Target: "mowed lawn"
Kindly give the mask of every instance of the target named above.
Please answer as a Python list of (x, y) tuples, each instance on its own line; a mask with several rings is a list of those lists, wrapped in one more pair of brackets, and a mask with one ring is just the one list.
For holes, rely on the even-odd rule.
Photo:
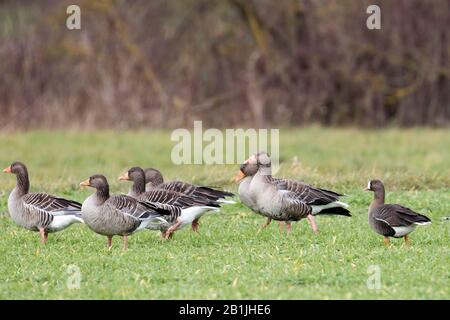
[[(115, 237), (111, 252), (105, 248), (105, 238), (90, 231), (85, 225), (77, 224), (64, 231), (50, 235), (47, 245), (40, 245), (39, 235), (16, 226), (6, 214), (0, 218), (0, 299), (373, 299), (449, 299), (450, 277), (449, 233), (450, 223), (442, 218), (450, 216), (450, 131), (425, 129), (362, 131), (354, 129), (323, 129), (314, 127), (300, 130), (280, 129), (280, 153), (282, 165), (278, 175), (301, 179), (318, 186), (342, 192), (348, 195), (345, 199), (351, 206), (353, 218), (317, 216), (320, 234), (315, 236), (305, 220), (293, 224), (293, 230), (288, 239), (280, 233), (276, 223), (257, 234), (263, 219), (239, 203), (224, 206), (221, 213), (202, 217), (199, 235), (187, 228), (177, 232), (172, 240), (164, 241), (157, 232), (144, 231), (130, 236), (130, 250), (123, 251), (120, 237)], [(15, 160), (23, 160), (29, 167), (32, 190), (48, 192), (82, 201), (91, 193), (93, 189), (80, 189), (78, 183), (95, 173), (102, 173), (109, 177), (112, 193), (126, 193), (130, 184), (117, 181), (117, 177), (132, 165), (160, 168), (168, 179), (179, 179), (237, 191), (237, 187), (232, 180), (238, 169), (237, 165), (174, 166), (170, 158), (171, 150), (175, 143), (170, 141), (170, 131), (108, 132), (61, 132), (0, 133), (0, 170)], [(402, 204), (429, 216), (433, 222), (431, 226), (420, 227), (411, 235), (412, 247), (405, 247), (401, 239), (393, 240), (390, 248), (383, 247), (383, 238), (370, 230), (367, 219), (367, 209), (373, 195), (362, 191), (372, 177), (384, 180), (387, 191), (387, 201)], [(0, 178), (0, 212), (7, 212), (7, 196), (15, 184), (14, 176), (2, 174)], [(377, 289), (370, 285), (377, 276), (378, 269), (381, 287)], [(79, 269), (79, 288), (76, 282)]]

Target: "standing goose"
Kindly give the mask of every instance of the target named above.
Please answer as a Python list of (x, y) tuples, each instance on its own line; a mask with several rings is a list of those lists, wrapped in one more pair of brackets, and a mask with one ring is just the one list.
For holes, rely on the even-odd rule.
[(195, 196), (208, 199), (212, 201), (234, 204), (235, 202), (231, 200), (227, 200), (224, 198), (234, 196), (234, 194), (229, 192), (214, 189), (209, 187), (201, 186), (194, 185), (183, 181), (178, 181), (164, 182), (163, 176), (159, 170), (151, 168), (144, 169), (145, 175), (146, 191), (150, 191), (156, 189), (161, 189), (175, 191), (184, 194), (188, 196)]
[(389, 245), (390, 242), (389, 237), (399, 238), (403, 237), (406, 244), (409, 245), (409, 241), (408, 234), (414, 231), (417, 225), (427, 225), (431, 223), (431, 220), (425, 216), (415, 212), (410, 209), (397, 204), (385, 204), (385, 189), (383, 183), (379, 180), (370, 180), (367, 187), (363, 191), (370, 191), (374, 192), (374, 198), (369, 208), (369, 223), (371, 227), (375, 232), (384, 236), (385, 245)]
[(17, 180), (17, 184), (11, 193), (8, 199), (8, 208), (10, 215), (14, 222), (20, 226), (33, 231), (39, 231), (42, 243), (46, 242), (48, 238), (48, 233), (55, 232), (62, 230), (74, 223), (83, 223), (81, 216), (81, 204), (77, 202), (49, 195), (45, 193), (29, 193), (30, 184), (27, 167), (22, 162), (15, 162), (3, 170), (4, 173), (11, 173), (16, 175)]
[(102, 175), (93, 175), (88, 179), (80, 183), (80, 186), (85, 186), (95, 188), (96, 192), (87, 198), (83, 203), (81, 208), (84, 221), (90, 229), (99, 234), (107, 236), (107, 246), (109, 250), (112, 246), (112, 236), (117, 235), (122, 236), (125, 250), (128, 248), (128, 235), (140, 230), (151, 227), (165, 221), (165, 217), (170, 214), (167, 210), (155, 206), (149, 203), (139, 201), (131, 197), (124, 195), (110, 195), (109, 190), (109, 186), (106, 177)]
[(316, 215), (338, 215), (351, 216), (347, 209), (348, 205), (342, 202), (338, 201), (339, 194), (334, 192), (313, 187), (300, 181), (273, 178), (271, 175), (271, 163), (270, 158), (267, 153), (261, 152), (249, 158), (241, 167), (240, 178), (253, 175), (251, 181), (242, 187), (241, 193), (253, 202), (253, 210), (262, 215), (268, 218), (263, 228), (270, 224), (272, 219), (286, 222), (286, 229), (289, 234), (291, 227), (290, 222), (302, 219), (307, 218), (314, 232), (318, 232), (314, 217)]
[(172, 233), (176, 230), (181, 228), (190, 223), (194, 232), (198, 232), (199, 220), (206, 212), (213, 210), (217, 211), (220, 206), (217, 202), (204, 197), (196, 196), (188, 196), (172, 190), (162, 189), (155, 189), (145, 192), (145, 174), (143, 169), (139, 167), (133, 167), (120, 177), (119, 180), (134, 181), (129, 195), (140, 201), (149, 202), (155, 204), (166, 204), (174, 207), (181, 208), (181, 213), (178, 209), (169, 217), (168, 222), (171, 226), (162, 225), (160, 229), (162, 231), (163, 237), (167, 238), (171, 237)]

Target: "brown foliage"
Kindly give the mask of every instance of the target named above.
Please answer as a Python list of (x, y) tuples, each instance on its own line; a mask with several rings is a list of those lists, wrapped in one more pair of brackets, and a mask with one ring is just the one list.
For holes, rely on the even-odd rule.
[(0, 128), (26, 128), (57, 127), (100, 128), (173, 127), (191, 125), (194, 119), (201, 119), (209, 126), (219, 127), (244, 125), (265, 126), (296, 125), (312, 123), (377, 127), (389, 125), (411, 126), (415, 125), (448, 126), (450, 122), (450, 2), (443, 0), (422, 1), (416, 0), (376, 1), (381, 7), (382, 30), (366, 29), (367, 7), (374, 1), (248, 0), (145, 0), (128, 1), (122, 0), (80, 1), (82, 30), (69, 31), (65, 26), (66, 8), (70, 2), (48, 0), (29, 3), (6, 1), (0, 2), (0, 113)]

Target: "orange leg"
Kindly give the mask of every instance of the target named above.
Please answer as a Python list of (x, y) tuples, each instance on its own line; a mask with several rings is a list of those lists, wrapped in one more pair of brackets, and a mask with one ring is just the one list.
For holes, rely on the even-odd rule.
[(107, 236), (107, 246), (108, 250), (111, 250), (112, 246), (112, 236)]
[(405, 244), (406, 246), (410, 246), (410, 241), (408, 235), (405, 235), (404, 238)]
[(44, 228), (39, 228), (39, 232), (41, 237), (41, 243), (45, 244), (47, 242), (48, 238), (48, 234), (45, 230)]
[(124, 250), (128, 250), (128, 237), (129, 236), (125, 235), (123, 237)]
[(384, 237), (384, 242), (385, 246), (389, 246), (390, 245), (390, 241), (389, 237)]
[(286, 231), (287, 237), (288, 237), (291, 231), (291, 227), (292, 227), (290, 222), (286, 222)]
[(281, 233), (283, 233), (285, 225), (286, 224), (282, 221), (278, 221), (279, 227), (280, 234)]
[[(165, 240), (166, 238), (167, 230), (165, 231), (161, 231), (161, 235)], [(168, 238), (172, 238), (173, 234), (172, 232), (168, 237)]]
[(308, 222), (310, 225), (314, 233), (317, 234), (319, 233), (317, 225), (315, 221), (315, 219), (313, 215), (308, 215), (307, 218)]
[(181, 225), (182, 221), (179, 220), (167, 230), (165, 236), (166, 239), (169, 239), (174, 231)]
[(192, 229), (194, 232), (198, 232), (199, 224), (199, 219), (195, 219), (192, 223)]

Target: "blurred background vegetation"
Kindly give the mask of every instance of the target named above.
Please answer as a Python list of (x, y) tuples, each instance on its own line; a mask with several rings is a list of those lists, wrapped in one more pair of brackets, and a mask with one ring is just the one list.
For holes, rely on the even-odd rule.
[[(194, 119), (204, 120), (205, 126), (223, 127), (242, 126), (295, 126), (314, 123), (329, 126), (383, 127), (388, 126), (432, 126), (449, 127), (450, 120), (450, 2), (446, 0), (348, 1), (322, 0), (178, 0), (22, 1), (2, 0), (0, 6), (0, 129), (5, 130), (44, 128), (117, 128), (122, 129), (148, 127), (169, 128), (192, 125)], [(382, 30), (368, 30), (366, 26), (366, 6), (377, 3), (381, 8)], [(66, 9), (69, 4), (78, 4), (81, 8), (81, 30), (67, 30), (66, 25)]]

